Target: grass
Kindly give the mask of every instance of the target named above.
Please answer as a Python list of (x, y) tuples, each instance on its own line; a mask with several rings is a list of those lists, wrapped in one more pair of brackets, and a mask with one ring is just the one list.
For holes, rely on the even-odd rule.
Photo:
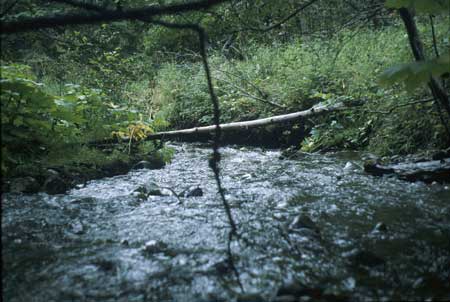
[[(357, 31), (343, 31), (327, 41), (322, 38), (299, 39), (291, 43), (266, 46), (249, 45), (245, 60), (229, 60), (217, 53), (211, 54), (210, 59), (215, 88), (222, 108), (222, 122), (245, 120), (302, 110), (320, 102), (343, 102), (364, 104), (357, 110), (314, 120), (311, 124), (311, 136), (301, 145), (305, 151), (339, 148), (366, 149), (379, 154), (410, 153), (426, 148), (438, 148), (447, 146), (447, 136), (436, 112), (429, 103), (400, 107), (388, 114), (382, 114), (395, 106), (430, 96), (425, 86), (409, 92), (400, 86), (386, 87), (379, 86), (379, 75), (390, 66), (412, 60), (407, 38), (402, 24), (377, 30), (361, 29)], [(160, 69), (150, 93), (152, 106), (171, 123), (172, 128), (184, 128), (212, 123), (211, 103), (207, 92), (203, 69), (199, 63), (167, 63)], [(428, 26), (421, 26), (426, 48), (431, 53), (431, 37)], [(438, 39), (445, 47), (445, 34), (449, 32), (443, 24), (437, 25)]]

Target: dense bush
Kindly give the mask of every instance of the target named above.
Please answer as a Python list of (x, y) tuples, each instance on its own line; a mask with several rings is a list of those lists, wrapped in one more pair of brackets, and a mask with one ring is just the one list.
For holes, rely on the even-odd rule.
[(116, 103), (100, 90), (88, 88), (73, 84), (65, 84), (59, 96), (52, 94), (45, 84), (37, 82), (29, 66), (14, 64), (3, 64), (1, 68), (1, 119), (2, 141), (2, 172), (7, 173), (9, 169), (25, 162), (41, 158), (50, 154), (50, 157), (62, 157), (56, 155), (68, 155), (67, 151), (75, 152), (85, 150), (82, 146), (90, 142), (114, 137), (138, 140), (143, 139), (156, 128), (161, 128), (165, 126), (164, 120), (159, 119), (151, 120), (132, 107)]

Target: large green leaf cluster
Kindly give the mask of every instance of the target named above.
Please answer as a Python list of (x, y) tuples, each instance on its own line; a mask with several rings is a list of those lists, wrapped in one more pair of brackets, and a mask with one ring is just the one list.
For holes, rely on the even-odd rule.
[(66, 84), (60, 96), (49, 93), (45, 84), (37, 82), (29, 66), (16, 64), (1, 65), (1, 75), (0, 84), (2, 147), (2, 169), (6, 170), (9, 166), (18, 164), (22, 159), (38, 158), (53, 148), (58, 148), (62, 145), (67, 147), (92, 141), (111, 137), (112, 133), (125, 130), (138, 122), (141, 127), (149, 125), (151, 121), (144, 119), (137, 110), (113, 102), (100, 90), (88, 88), (73, 84)]
[(421, 13), (441, 14), (448, 13), (450, 9), (450, 2), (447, 0), (386, 0), (386, 6), (392, 8), (412, 8)]
[[(431, 59), (394, 65), (381, 74), (380, 80), (381, 84), (388, 85), (398, 83), (404, 83), (407, 89), (411, 90), (419, 86), (427, 83), (431, 77), (438, 77), (446, 73), (450, 72), (450, 46), (448, 36), (443, 42), (446, 50), (441, 56)], [(448, 14), (450, 11), (450, 1), (446, 0), (386, 0), (386, 6), (390, 8), (394, 8), (398, 9), (403, 8), (413, 9), (419, 13), (424, 14)], [(449, 33), (447, 26), (447, 36)], [(448, 23), (448, 17), (446, 21)]]

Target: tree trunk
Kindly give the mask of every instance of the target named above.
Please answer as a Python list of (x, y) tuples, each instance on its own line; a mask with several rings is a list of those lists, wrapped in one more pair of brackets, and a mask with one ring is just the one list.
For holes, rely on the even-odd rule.
[[(416, 61), (424, 61), (425, 57), (422, 44), (415, 21), (411, 13), (408, 9), (404, 8), (400, 8), (399, 11), (401, 17), (405, 25), (409, 40), (410, 45), (414, 56)], [(431, 91), (433, 96), (440, 104), (450, 116), (450, 102), (448, 96), (446, 92), (442, 86), (436, 78), (432, 76), (428, 85)]]

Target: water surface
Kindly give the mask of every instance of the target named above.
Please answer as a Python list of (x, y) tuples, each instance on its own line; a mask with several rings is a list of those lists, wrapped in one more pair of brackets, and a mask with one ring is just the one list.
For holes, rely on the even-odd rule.
[[(235, 264), (245, 291), (263, 301), (274, 301), (278, 288), (293, 283), (318, 291), (318, 298), (341, 297), (355, 301), (404, 299), (417, 300), (432, 298), (450, 299), (450, 191), (447, 186), (407, 182), (390, 178), (376, 178), (362, 173), (360, 155), (356, 153), (312, 154), (297, 160), (279, 160), (280, 152), (228, 147), (221, 149), (223, 157), (221, 164), (223, 185), (240, 233), (246, 240), (232, 243)], [(232, 272), (228, 267), (226, 251), (229, 227), (208, 161), (211, 150), (198, 145), (178, 144), (173, 162), (161, 170), (138, 170), (122, 176), (91, 181), (85, 187), (71, 190), (68, 194), (51, 196), (43, 193), (31, 195), (6, 194), (2, 196), (3, 301), (234, 301), (243, 297)], [(182, 205), (175, 196), (152, 196), (144, 200), (132, 192), (147, 182), (153, 182), (179, 193), (192, 186), (200, 186), (204, 192), (203, 196), (182, 199)]]

